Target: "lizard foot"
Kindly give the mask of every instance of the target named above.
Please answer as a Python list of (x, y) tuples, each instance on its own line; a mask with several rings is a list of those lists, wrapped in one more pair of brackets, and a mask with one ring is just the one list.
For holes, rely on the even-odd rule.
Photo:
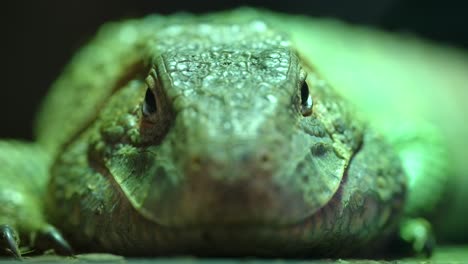
[(34, 243), (36, 248), (42, 251), (51, 250), (52, 248), (56, 254), (60, 255), (69, 256), (73, 255), (73, 250), (69, 244), (64, 238), (60, 232), (54, 227), (48, 224), (46, 227), (40, 230), (36, 238)]
[(0, 250), (9, 255), (13, 256), (17, 258), (21, 258), (21, 254), (18, 246), (19, 242), (19, 239), (17, 233), (13, 228), (8, 225), (0, 225)]
[(429, 258), (432, 254), (436, 244), (434, 234), (431, 227), (430, 223), (424, 219), (420, 218), (416, 218), (414, 219), (408, 219), (403, 222), (400, 227), (400, 237), (403, 242), (408, 245), (410, 250), (412, 254), (422, 255)]

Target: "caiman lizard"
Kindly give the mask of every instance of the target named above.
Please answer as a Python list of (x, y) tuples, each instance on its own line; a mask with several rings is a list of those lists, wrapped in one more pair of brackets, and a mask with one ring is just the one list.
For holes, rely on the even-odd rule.
[[(95, 251), (135, 256), (187, 254), (206, 256), (370, 256), (391, 251), (391, 245), (400, 241), (413, 252), (429, 254), (434, 244), (433, 223), (436, 230), (467, 218), (460, 212), (455, 218), (446, 213), (442, 223), (435, 213), (444, 199), (452, 175), (456, 175), (456, 158), (449, 158), (456, 144), (459, 150), (467, 142), (451, 137), (462, 129), (445, 130), (441, 116), (454, 116), (448, 103), (441, 98), (436, 106), (423, 99), (420, 86), (437, 98), (423, 68), (409, 69), (415, 74), (390, 74), (381, 68), (382, 63), (391, 63), (392, 55), (379, 57), (379, 48), (398, 54), (406, 53), (409, 59), (416, 47), (429, 47), (432, 53), (452, 57), (459, 68), (468, 69), (465, 55), (445, 53), (432, 46), (419, 43), (400, 47), (395, 37), (329, 22), (248, 9), (203, 15), (152, 16), (105, 25), (93, 40), (79, 51), (54, 83), (41, 108), (36, 123), (36, 141), (31, 143), (8, 140), (0, 140), (0, 243), (5, 252), (15, 255), (52, 249), (61, 254)], [(440, 231), (442, 237), (466, 233), (466, 225), (453, 226), (452, 231)], [(452, 81), (462, 79), (455, 69), (445, 76)], [(427, 112), (427, 105), (446, 110)]]

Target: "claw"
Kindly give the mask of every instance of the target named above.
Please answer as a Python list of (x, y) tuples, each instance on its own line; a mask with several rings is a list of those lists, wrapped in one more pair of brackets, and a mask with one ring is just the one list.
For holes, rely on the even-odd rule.
[(37, 246), (42, 248), (46, 250), (48, 249), (52, 249), (59, 255), (69, 256), (73, 255), (73, 251), (71, 247), (67, 241), (66, 241), (62, 235), (54, 226), (48, 226), (42, 230), (39, 235), (38, 240), (41, 242)]
[(19, 240), (16, 231), (8, 225), (0, 225), (0, 248), (17, 258), (20, 259), (21, 255), (20, 251), (18, 247)]

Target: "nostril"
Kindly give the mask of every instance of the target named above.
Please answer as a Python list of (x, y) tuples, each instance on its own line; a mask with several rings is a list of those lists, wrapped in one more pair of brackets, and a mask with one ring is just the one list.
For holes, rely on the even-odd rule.
[(196, 156), (192, 158), (192, 164), (195, 164), (200, 165), (201, 163), (201, 158), (198, 156)]
[(240, 160), (240, 165), (243, 166), (253, 167), (262, 168), (269, 168), (272, 160), (272, 156), (267, 152), (256, 152), (258, 153), (252, 152), (247, 153), (244, 153), (244, 155), (240, 156), (239, 162)]
[(202, 160), (200, 156), (193, 156), (190, 160), (190, 166), (195, 169), (200, 169), (202, 165)]
[(273, 162), (273, 158), (271, 154), (267, 152), (264, 152), (259, 154), (261, 155), (257, 156), (258, 168), (260, 168), (265, 171), (272, 171), (274, 166)]
[(264, 153), (260, 155), (260, 161), (263, 163), (269, 163), (270, 159), (270, 155), (269, 157), (268, 153)]

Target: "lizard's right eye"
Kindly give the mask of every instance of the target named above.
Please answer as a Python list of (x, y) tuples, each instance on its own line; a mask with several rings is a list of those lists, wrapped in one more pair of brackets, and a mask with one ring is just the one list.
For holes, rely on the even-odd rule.
[(145, 96), (144, 101), (142, 108), (142, 112), (143, 116), (148, 117), (157, 112), (158, 109), (157, 106), (156, 98), (155, 98), (154, 94), (150, 88), (147, 88)]
[(308, 116), (312, 114), (313, 101), (312, 100), (307, 82), (305, 81), (304, 81), (301, 87), (300, 93), (301, 103), (301, 112), (303, 116)]

